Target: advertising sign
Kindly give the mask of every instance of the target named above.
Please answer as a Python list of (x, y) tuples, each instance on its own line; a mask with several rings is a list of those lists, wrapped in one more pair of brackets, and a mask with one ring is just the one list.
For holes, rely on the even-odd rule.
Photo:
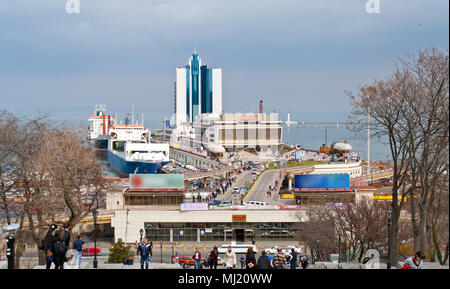
[(281, 198), (284, 199), (294, 199), (294, 194), (282, 194)]
[(349, 174), (317, 174), (313, 175), (295, 175), (295, 188), (298, 189), (346, 189), (350, 188), (350, 179)]
[(242, 215), (232, 215), (232, 222), (246, 222), (246, 215), (244, 214)]
[(184, 174), (131, 174), (129, 179), (130, 181), (130, 190), (135, 189), (169, 189), (184, 190)]
[(241, 194), (239, 194), (233, 193), (232, 196), (232, 205), (237, 206), (235, 205), (239, 205), (241, 200)]
[(208, 203), (182, 203), (181, 206), (181, 211), (201, 211), (208, 210)]

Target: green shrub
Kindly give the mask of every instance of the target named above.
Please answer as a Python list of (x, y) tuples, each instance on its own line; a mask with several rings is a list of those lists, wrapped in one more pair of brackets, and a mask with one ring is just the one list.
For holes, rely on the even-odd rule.
[(134, 256), (134, 253), (130, 246), (126, 246), (121, 238), (119, 238), (117, 243), (113, 244), (109, 250), (110, 252), (108, 260), (108, 263), (123, 263), (124, 259), (128, 258), (130, 256)]

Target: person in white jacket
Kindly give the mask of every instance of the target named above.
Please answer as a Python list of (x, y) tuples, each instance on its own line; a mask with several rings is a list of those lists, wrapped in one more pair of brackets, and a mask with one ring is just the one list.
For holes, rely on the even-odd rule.
[(423, 261), (425, 258), (424, 254), (420, 251), (417, 251), (414, 256), (406, 259), (403, 266), (409, 266), (410, 269), (423, 269)]
[(235, 268), (236, 262), (236, 255), (234, 251), (233, 253), (231, 246), (229, 246), (227, 251), (225, 254), (225, 260), (224, 260), (226, 268), (229, 269)]

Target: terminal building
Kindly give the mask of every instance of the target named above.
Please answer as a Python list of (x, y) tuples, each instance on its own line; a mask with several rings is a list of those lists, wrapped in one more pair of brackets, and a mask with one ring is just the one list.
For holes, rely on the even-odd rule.
[(191, 129), (179, 135), (177, 142), (184, 146), (195, 147), (202, 147), (214, 151), (214, 148), (221, 147), (228, 151), (236, 151), (248, 148), (254, 148), (257, 152), (266, 149), (272, 149), (277, 150), (282, 143), (282, 138), (283, 130), (281, 124), (281, 120), (278, 119), (278, 114), (274, 113), (226, 113), (221, 115), (207, 114), (203, 114), (198, 116), (193, 124)]
[(106, 211), (112, 213), (111, 226), (114, 232), (115, 242), (120, 238), (127, 242), (134, 242), (140, 238), (139, 230), (143, 229), (147, 238), (153, 241), (178, 242), (186, 241), (191, 242), (202, 242), (207, 241), (228, 242), (235, 241), (239, 242), (266, 241), (296, 241), (298, 225), (303, 217), (299, 210), (257, 209), (238, 209), (226, 208), (213, 210), (207, 203), (184, 203), (184, 175), (132, 175), (128, 182), (112, 186), (107, 194)]

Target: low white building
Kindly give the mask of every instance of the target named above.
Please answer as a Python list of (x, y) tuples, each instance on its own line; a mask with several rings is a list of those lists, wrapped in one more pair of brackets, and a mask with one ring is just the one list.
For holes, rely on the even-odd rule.
[(191, 126), (183, 126), (177, 127), (177, 132), (171, 140), (182, 145), (197, 148), (202, 147), (209, 150), (212, 147), (217, 150), (221, 147), (229, 151), (234, 151), (246, 148), (254, 148), (258, 151), (267, 150), (277, 150), (282, 143), (282, 131), (281, 120), (278, 119), (278, 114), (274, 113), (267, 114), (265, 113), (226, 113), (221, 115), (215, 114), (202, 114), (197, 117)]
[(128, 207), (129, 210), (125, 209), (117, 210), (111, 220), (111, 225), (114, 229), (115, 242), (120, 238), (125, 241), (130, 243), (140, 239), (139, 231), (143, 229), (147, 238), (152, 241), (179, 242), (200, 242), (217, 241), (218, 243), (236, 241), (249, 242), (253, 240), (266, 240), (295, 241), (297, 227), (300, 220), (306, 220), (306, 212), (297, 210), (216, 210), (194, 211), (183, 211), (179, 209), (165, 210), (154, 210), (150, 208)]
[(335, 163), (315, 165), (313, 171), (308, 174), (349, 174), (350, 178), (350, 179), (360, 177), (362, 176), (362, 168), (361, 161), (356, 162), (340, 163)]

